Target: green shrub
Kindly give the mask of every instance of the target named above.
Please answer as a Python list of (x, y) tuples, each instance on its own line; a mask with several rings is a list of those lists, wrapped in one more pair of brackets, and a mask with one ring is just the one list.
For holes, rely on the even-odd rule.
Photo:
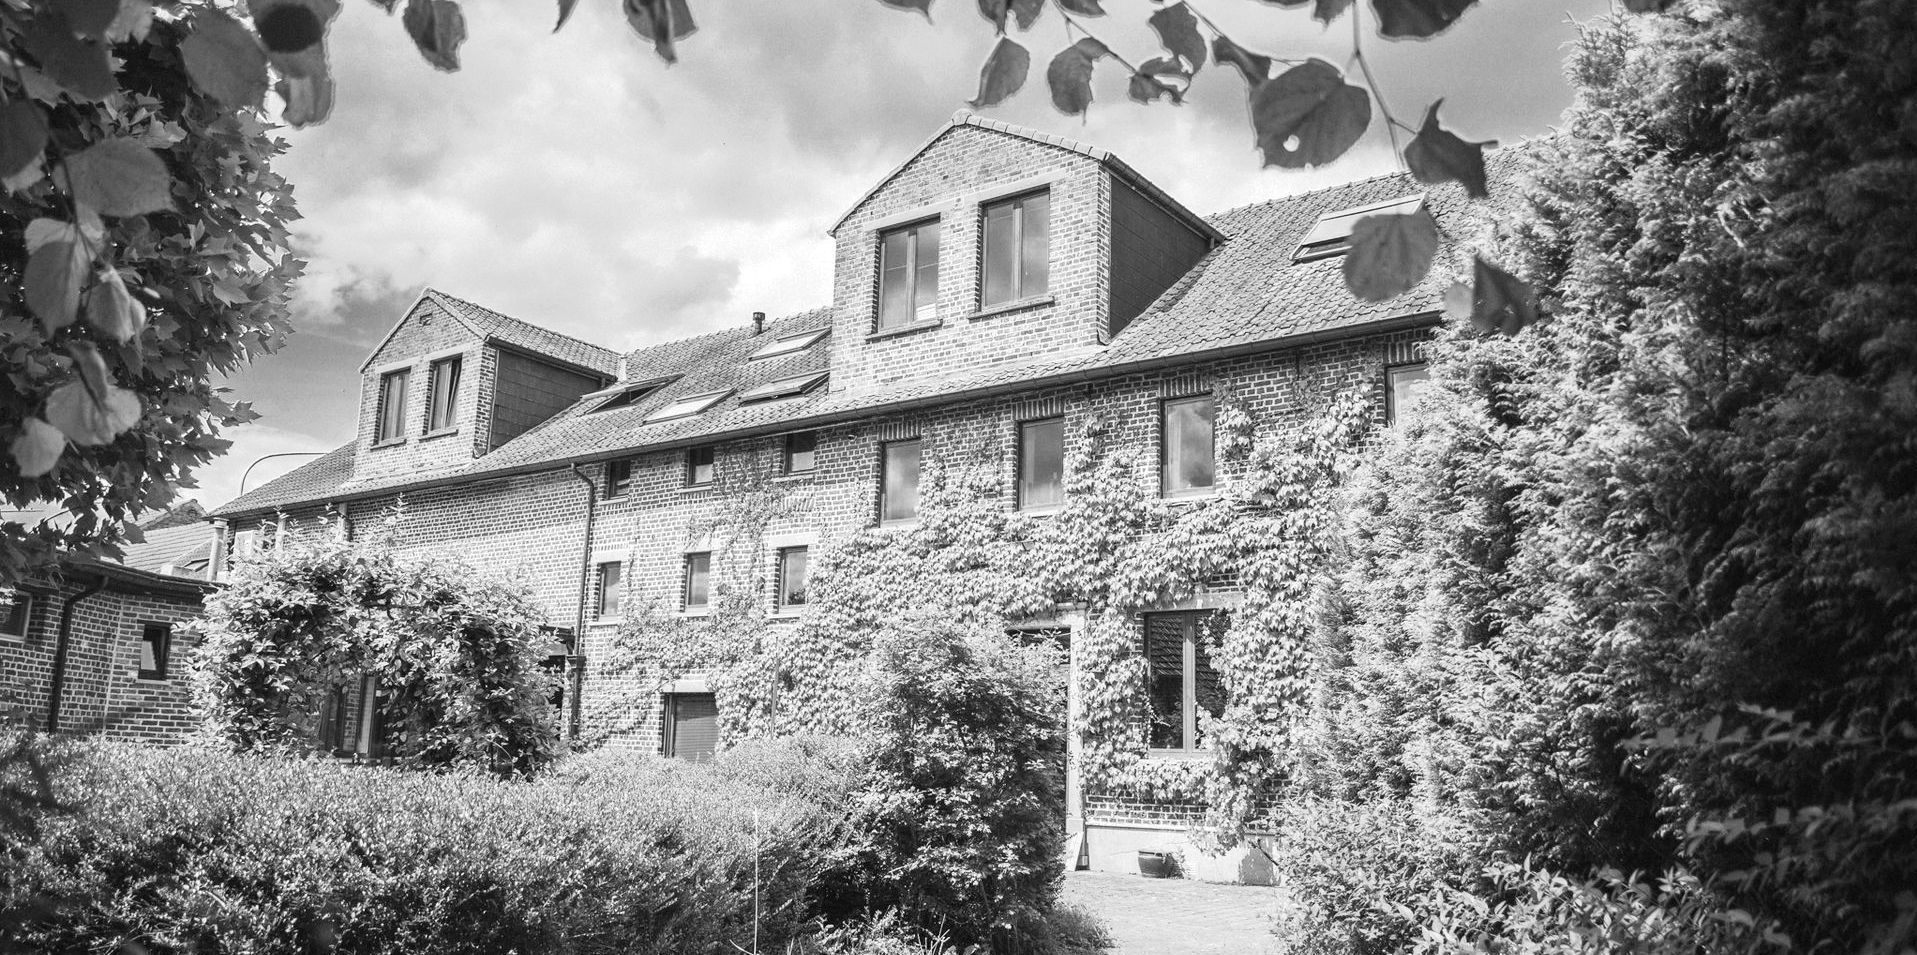
[(868, 727), (867, 764), (854, 815), (859, 841), (839, 860), (849, 892), (836, 903), (840, 913), (898, 908), (909, 923), (931, 936), (947, 935), (956, 946), (989, 943), (999, 952), (1039, 950), (1062, 873), (1065, 669), (1055, 649), (1022, 646), (998, 630), (967, 630), (943, 621), (913, 621), (878, 634), (863, 691), (863, 720)]
[[(534, 781), (502, 781), (471, 771), (437, 774), (354, 767), (331, 762), (237, 756), (196, 748), (160, 750), (80, 746), (53, 782), (62, 800), (82, 807), (72, 814), (41, 814), (38, 838), (13, 837), (0, 887), (0, 950), (110, 951), (128, 941), (152, 951), (446, 953), (732, 952), (735, 946), (776, 949), (811, 932), (810, 895), (843, 830), (826, 806), (721, 770), (607, 753), (572, 758)], [(805, 778), (796, 756), (785, 774)]]
[(1268, 825), (1277, 834), (1270, 853), (1280, 889), (1279, 932), (1296, 955), (1379, 955), (1398, 952), (1417, 935), (1420, 920), (1415, 910), (1432, 892), (1469, 869), (1459, 824), (1406, 801), (1382, 800), (1367, 802), (1324, 801), (1299, 798), (1281, 803)]

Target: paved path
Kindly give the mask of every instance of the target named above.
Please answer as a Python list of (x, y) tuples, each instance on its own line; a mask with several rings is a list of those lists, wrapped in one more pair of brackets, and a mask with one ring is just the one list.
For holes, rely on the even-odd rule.
[(1274, 890), (1268, 887), (1214, 884), (1178, 879), (1152, 879), (1133, 874), (1081, 871), (1067, 874), (1062, 899), (1085, 906), (1104, 920), (1116, 943), (1109, 955), (1276, 955), (1280, 950), (1271, 929)]

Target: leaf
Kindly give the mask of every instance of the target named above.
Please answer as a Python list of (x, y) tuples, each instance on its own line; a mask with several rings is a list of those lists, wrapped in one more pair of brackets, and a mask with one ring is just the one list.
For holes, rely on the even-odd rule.
[(1327, 25), (1334, 21), (1347, 10), (1353, 0), (1316, 0), (1313, 12), (1313, 18)]
[(1423, 209), (1409, 213), (1368, 215), (1358, 219), (1352, 229), (1351, 246), (1343, 265), (1346, 285), (1358, 299), (1370, 302), (1382, 302), (1402, 294), (1416, 285), (1428, 273), (1440, 242), (1435, 223)]
[(979, 93), (970, 105), (975, 108), (985, 108), (1002, 102), (1023, 86), (1029, 67), (1029, 51), (1008, 37), (1001, 37), (981, 70)]
[(24, 238), (30, 255), (49, 243), (57, 241), (77, 241), (80, 234), (72, 223), (48, 218), (41, 218), (30, 221), (24, 232)]
[(338, 10), (338, 3), (319, 0), (248, 0), (256, 31), (265, 47), (271, 54), (295, 54), (320, 47), (325, 37), (327, 23)]
[(132, 297), (117, 270), (109, 269), (104, 270), (88, 295), (86, 317), (89, 325), (104, 336), (117, 343), (124, 343), (132, 339), (145, 327), (147, 315), (144, 305)]
[(39, 107), (33, 103), (15, 100), (0, 107), (0, 178), (10, 177), (26, 169), (43, 155), (48, 139), (47, 125)]
[(137, 423), (141, 414), (141, 404), (136, 394), (108, 383), (97, 398), (82, 381), (76, 380), (61, 386), (48, 396), (45, 417), (75, 444), (86, 446), (105, 444)]
[(149, 0), (121, 0), (117, 15), (105, 30), (105, 39), (110, 43), (133, 41), (144, 41), (150, 31), (154, 16), (154, 10)]
[(104, 99), (119, 89), (111, 67), (108, 48), (98, 41), (78, 39), (60, 11), (43, 11), (36, 16), (22, 37), (23, 45), (38, 61), (43, 72), (64, 90), (82, 100), (93, 101)]
[(30, 310), (40, 319), (45, 330), (50, 334), (70, 324), (76, 316), (80, 293), (91, 259), (84, 245), (75, 238), (60, 238), (46, 242), (30, 254), (22, 280), (26, 302)]
[(1466, 9), (1475, 4), (1478, 0), (1371, 0), (1379, 21), (1379, 33), (1388, 39), (1428, 38), (1445, 30), (1460, 18)]
[(629, 25), (640, 37), (653, 45), (656, 53), (668, 64), (676, 63), (675, 43), (695, 33), (696, 28), (685, 0), (623, 0)]
[(92, 208), (104, 215), (127, 216), (171, 209), (170, 176), (158, 154), (127, 137), (101, 141), (66, 159), (64, 166), (68, 189), (76, 202)]
[(1161, 77), (1172, 76), (1188, 83), (1191, 77), (1184, 70), (1183, 61), (1175, 57), (1156, 57), (1141, 64), (1134, 73), (1128, 85), (1128, 96), (1136, 102), (1148, 104), (1168, 95), (1174, 104), (1182, 104), (1184, 86), (1165, 82)]
[(461, 9), (455, 0), (409, 0), (402, 18), (403, 25), (424, 58), (438, 70), (452, 72), (459, 70), (458, 48), (466, 38), (466, 28)]
[(1420, 182), (1434, 184), (1455, 181), (1463, 184), (1468, 195), (1474, 198), (1485, 198), (1489, 195), (1484, 160), (1484, 149), (1497, 145), (1495, 141), (1468, 143), (1439, 125), (1437, 115), (1443, 101), (1441, 97), (1430, 106), (1420, 130), (1404, 151), (1404, 158), (1411, 173)]
[(333, 83), (329, 75), (287, 77), (276, 84), (275, 90), (286, 104), (282, 117), (289, 125), (297, 128), (322, 122), (329, 116), (333, 103)]
[(1101, 7), (1098, 0), (1058, 0), (1061, 7), (1068, 13), (1091, 17), (1104, 16), (1106, 12)]
[(1084, 37), (1056, 55), (1048, 67), (1047, 78), (1054, 107), (1066, 115), (1082, 115), (1088, 108), (1093, 98), (1090, 82), (1095, 61), (1111, 52), (1102, 42), (1092, 37)]
[(1471, 319), (1474, 300), (1475, 297), (1471, 286), (1461, 281), (1454, 281), (1447, 289), (1442, 298), (1444, 314), (1448, 320), (1460, 324)]
[(997, 33), (1002, 35), (1005, 31), (1005, 26), (1010, 9), (1011, 0), (977, 0), (978, 11), (983, 19), (993, 24)]
[(1247, 50), (1221, 34), (1213, 39), (1212, 55), (1217, 63), (1228, 63), (1237, 68), (1248, 84), (1255, 87), (1269, 79), (1272, 62), (1270, 58)]
[(1481, 331), (1514, 335), (1523, 328), (1540, 321), (1538, 297), (1535, 289), (1526, 282), (1479, 257), (1475, 257), (1473, 299), (1471, 314), (1472, 324)]
[[(557, 32), (564, 27), (577, 5), (577, 0), (558, 0), (558, 17), (553, 32)], [(928, 4), (930, 0), (925, 0)]]
[(1206, 45), (1198, 30), (1197, 21), (1188, 4), (1181, 1), (1154, 12), (1147, 21), (1157, 34), (1164, 48), (1183, 59), (1189, 71), (1194, 74), (1206, 63)]
[(75, 32), (85, 37), (97, 39), (103, 37), (120, 12), (120, 0), (64, 0), (60, 6), (66, 17), (69, 27)]
[(216, 9), (209, 8), (200, 12), (194, 19), (194, 31), (179, 47), (188, 75), (201, 90), (231, 108), (259, 107), (269, 84), (266, 51), (254, 34), (237, 20)]
[(59, 429), (39, 418), (28, 418), (23, 424), (21, 432), (10, 444), (10, 450), (22, 476), (30, 478), (39, 477), (49, 472), (54, 467), (65, 447), (66, 439)]
[(1370, 98), (1365, 89), (1345, 83), (1342, 74), (1329, 63), (1313, 58), (1260, 85), (1251, 95), (1251, 111), (1257, 146), (1263, 151), (1265, 164), (1291, 168), (1327, 163), (1340, 157), (1363, 135), (1371, 116)]

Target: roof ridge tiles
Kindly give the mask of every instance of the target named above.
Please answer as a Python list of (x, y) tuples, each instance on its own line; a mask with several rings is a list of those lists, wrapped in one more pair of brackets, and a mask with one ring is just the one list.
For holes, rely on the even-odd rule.
[(543, 333), (567, 340), (592, 349), (602, 351), (615, 358), (620, 354), (617, 350), (585, 340), (576, 336), (555, 330), (543, 325), (508, 315), (488, 306), (427, 286), (426, 294), (481, 310), (499, 319), (537, 330)]

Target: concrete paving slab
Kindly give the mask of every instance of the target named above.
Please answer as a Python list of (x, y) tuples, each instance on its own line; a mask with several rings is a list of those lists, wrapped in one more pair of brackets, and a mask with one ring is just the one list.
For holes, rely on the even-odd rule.
[(1207, 883), (1175, 878), (1157, 879), (1122, 873), (1080, 871), (1067, 874), (1061, 899), (1084, 906), (1104, 921), (1116, 943), (1110, 955), (1280, 955), (1279, 939), (1271, 932), (1275, 890), (1267, 887)]

